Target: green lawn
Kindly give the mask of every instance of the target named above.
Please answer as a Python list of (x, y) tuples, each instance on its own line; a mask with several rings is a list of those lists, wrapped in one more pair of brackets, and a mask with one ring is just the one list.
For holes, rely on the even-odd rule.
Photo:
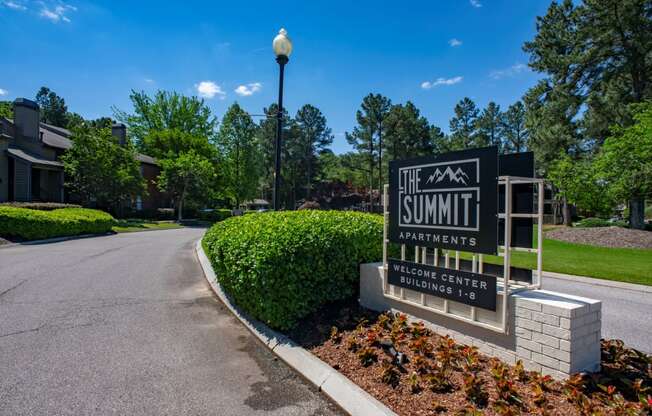
[[(543, 270), (547, 271), (592, 277), (639, 284), (652, 285), (652, 250), (634, 249), (619, 249), (599, 247), (587, 245), (575, 244), (544, 238), (543, 251)], [(512, 266), (534, 269), (536, 268), (536, 254), (519, 252), (512, 252)], [(485, 255), (484, 261), (497, 264), (503, 264), (503, 257)], [(463, 257), (470, 258), (467, 252)], [(534, 235), (536, 240), (536, 231)]]
[(174, 222), (168, 221), (153, 221), (134, 219), (129, 219), (125, 220), (119, 220), (117, 224), (111, 228), (113, 231), (118, 233), (142, 231), (148, 230), (152, 230), (171, 229), (182, 228), (183, 226)]

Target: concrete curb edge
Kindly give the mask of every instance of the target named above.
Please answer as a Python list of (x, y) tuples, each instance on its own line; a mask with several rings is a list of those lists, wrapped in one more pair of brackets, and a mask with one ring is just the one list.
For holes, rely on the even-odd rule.
[(113, 235), (116, 233), (110, 232), (106, 233), (94, 234), (85, 234), (70, 236), (55, 237), (53, 238), (37, 240), (32, 240), (21, 242), (16, 243), (12, 243), (0, 245), (0, 249), (19, 246), (24, 246), (45, 244), (52, 243), (67, 241), (72, 240), (89, 238), (107, 236)]
[(213, 268), (203, 249), (200, 239), (196, 244), (196, 254), (206, 279), (213, 292), (228, 309), (242, 322), (245, 327), (282, 360), (329, 397), (346, 412), (353, 416), (377, 415), (396, 416), (394, 412), (350, 380), (287, 337), (271, 329), (261, 322), (250, 317), (233, 304), (230, 298), (223, 290), (217, 281)]
[[(589, 277), (572, 275), (552, 272), (548, 272), (544, 270), (543, 273), (543, 277), (558, 279), (568, 281), (573, 281), (592, 285), (610, 287), (646, 293), (652, 293), (652, 286), (629, 283)], [(544, 287), (545, 285), (545, 279), (544, 281)]]

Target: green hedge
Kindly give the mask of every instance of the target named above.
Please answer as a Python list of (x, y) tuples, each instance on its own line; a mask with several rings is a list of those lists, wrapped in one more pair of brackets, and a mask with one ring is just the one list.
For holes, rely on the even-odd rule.
[(33, 240), (64, 236), (105, 233), (110, 231), (115, 222), (110, 214), (97, 210), (81, 208), (68, 208), (45, 211), (2, 206), (0, 210), (0, 236), (18, 238), (26, 240)]
[(382, 260), (382, 216), (353, 212), (307, 210), (288, 212), (267, 212), (234, 217), (214, 225), (205, 236), (203, 242), (219, 281), (239, 306), (272, 327), (283, 330), (292, 328), (298, 320), (319, 308), (323, 304), (351, 296), (357, 291), (359, 279), (359, 264)]
[(232, 216), (232, 211), (229, 209), (215, 209), (208, 211), (200, 211), (198, 216), (200, 220), (211, 222), (217, 222), (222, 221)]
[(622, 227), (627, 227), (628, 225), (626, 221), (614, 221), (612, 222), (606, 219), (589, 217), (591, 218), (586, 218), (581, 220), (575, 224), (575, 226), (588, 228), (601, 227), (617, 226)]
[(81, 208), (81, 205), (73, 204), (50, 202), (7, 202), (5, 203), (1, 203), (0, 207), (7, 207), (24, 208), (36, 210), (51, 211), (51, 210), (67, 208)]

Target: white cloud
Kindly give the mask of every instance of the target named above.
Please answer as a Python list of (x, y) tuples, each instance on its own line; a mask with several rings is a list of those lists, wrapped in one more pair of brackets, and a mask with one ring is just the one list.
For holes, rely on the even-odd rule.
[(239, 86), (233, 91), (240, 96), (250, 96), (257, 92), (259, 92), (262, 88), (262, 84), (258, 82), (253, 82), (255, 83), (250, 83), (245, 85), (241, 85)]
[(199, 96), (204, 98), (211, 99), (217, 96), (220, 99), (224, 99), (226, 96), (226, 94), (219, 85), (212, 81), (202, 81), (195, 85), (197, 91)]
[(508, 68), (497, 70), (492, 71), (489, 75), (491, 78), (497, 80), (506, 77), (511, 77), (519, 74), (523, 72), (528, 70), (527, 65), (520, 63), (516, 63)]
[(0, 88), (0, 96), (4, 96), (8, 94), (8, 91), (4, 89)]
[(450, 42), (448, 42), (451, 47), (454, 47), (461, 46), (463, 42), (455, 38), (453, 38), (448, 41)]
[(16, 1), (4, 1), (2, 4), (6, 7), (16, 10), (24, 11), (28, 8), (24, 5)]
[(482, 5), (479, 0), (469, 0), (471, 5), (476, 8), (478, 8), (482, 7)]
[(144, 81), (148, 84), (154, 84), (155, 82), (155, 80), (150, 78), (144, 78)]
[(62, 22), (68, 23), (71, 21), (67, 14), (68, 12), (77, 10), (77, 8), (73, 6), (63, 3), (57, 5), (52, 8), (44, 4), (40, 12), (40, 16), (45, 18), (55, 23)]
[(463, 80), (463, 76), (456, 76), (456, 77), (445, 79), (447, 78), (439, 78), (434, 81), (426, 81), (421, 84), (421, 88), (426, 90), (442, 85), (453, 85), (459, 83)]

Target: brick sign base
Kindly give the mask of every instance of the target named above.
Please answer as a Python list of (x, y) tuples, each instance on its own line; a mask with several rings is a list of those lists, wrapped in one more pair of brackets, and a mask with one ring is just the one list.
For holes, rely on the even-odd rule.
[[(508, 334), (502, 334), (451, 318), (383, 296), (383, 272), (381, 263), (361, 264), (360, 301), (362, 306), (378, 311), (390, 310), (407, 314), (411, 321), (420, 320), (440, 335), (449, 335), (459, 343), (476, 346), (481, 353), (498, 358), (511, 365), (520, 359), (528, 370), (538, 371), (560, 380), (580, 371), (597, 371), (600, 367), (601, 301), (542, 290), (528, 290), (509, 296), (510, 318)], [(418, 298), (420, 294), (406, 290), (406, 296)], [(450, 307), (462, 309), (468, 305), (451, 303)], [(485, 315), (485, 319), (491, 319), (491, 315)]]

